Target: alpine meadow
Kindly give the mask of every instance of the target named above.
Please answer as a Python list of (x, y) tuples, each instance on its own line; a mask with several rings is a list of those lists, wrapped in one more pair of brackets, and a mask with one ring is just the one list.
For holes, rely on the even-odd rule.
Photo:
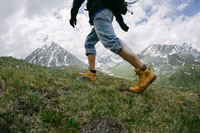
[[(188, 89), (186, 88), (182, 89), (175, 87), (166, 87), (160, 84), (152, 84), (143, 94), (135, 94), (126, 90), (131, 85), (135, 84), (130, 80), (119, 78), (117, 78), (98, 72), (98, 81), (94, 82), (89, 82), (77, 81), (78, 72), (82, 71), (82, 69), (74, 68), (60, 69), (43, 67), (38, 65), (31, 64), (23, 60), (18, 60), (11, 57), (0, 57), (0, 85), (1, 90), (0, 97), (0, 132), (4, 133), (9, 132), (80, 132), (83, 126), (95, 118), (114, 118), (121, 122), (127, 128), (128, 132), (200, 132), (200, 92), (199, 88)], [(116, 128), (120, 125), (111, 125), (112, 128)]]

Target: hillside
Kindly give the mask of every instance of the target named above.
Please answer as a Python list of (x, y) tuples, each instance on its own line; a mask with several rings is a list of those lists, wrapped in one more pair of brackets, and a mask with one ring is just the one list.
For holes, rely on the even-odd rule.
[(123, 78), (128, 79), (134, 79), (134, 75), (135, 73), (133, 67), (127, 63), (128, 64), (123, 63), (123, 64), (116, 66), (108, 68), (107, 71), (112, 72), (110, 73), (114, 76)]
[(189, 90), (174, 88), (163, 87), (159, 85), (153, 84), (143, 94), (136, 94), (126, 91), (128, 87), (135, 84), (132, 81), (113, 77), (97, 72), (97, 82), (84, 82), (76, 81), (79, 72), (84, 70), (71, 68), (59, 70), (59, 69), (43, 67), (36, 65), (34, 65), (22, 60), (17, 60), (10, 57), (1, 57), (0, 60), (0, 132), (79, 132), (83, 126), (94, 118), (112, 117), (123, 123), (130, 133), (135, 132), (192, 132), (196, 133), (200, 132), (200, 91), (197, 87)]
[(200, 65), (195, 65), (188, 64), (184, 65), (185, 66), (179, 68), (174, 72), (170, 74), (167, 74), (160, 76), (160, 80), (156, 80), (158, 81), (162, 84), (164, 85), (180, 87), (195, 88), (199, 88), (200, 90)]

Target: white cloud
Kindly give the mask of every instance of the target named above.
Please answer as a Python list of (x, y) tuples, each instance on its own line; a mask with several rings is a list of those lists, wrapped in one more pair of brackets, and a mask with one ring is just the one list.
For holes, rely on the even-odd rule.
[(178, 7), (179, 12), (180, 11), (183, 11), (189, 4), (188, 3), (184, 3), (182, 4)]
[[(0, 16), (4, 16), (5, 20), (0, 25), (0, 56), (6, 56), (11, 55), (18, 58), (24, 58), (34, 50), (39, 47), (45, 44), (49, 44), (53, 41), (59, 44), (73, 54), (79, 57), (85, 57), (85, 52), (84, 45), (85, 39), (91, 29), (91, 27), (88, 22), (89, 21), (87, 12), (83, 12), (78, 15), (78, 23), (75, 29), (69, 25), (70, 13), (70, 8), (72, 1), (59, 0), (57, 1), (51, 1), (43, 0), (45, 1), (33, 0), (35, 1), (22, 0), (22, 3), (16, 7), (12, 6), (7, 17), (6, 14), (6, 9), (1, 9), (5, 14)], [(177, 7), (175, 7), (171, 4), (171, 0), (142, 0), (133, 6), (134, 15), (129, 14), (125, 16), (125, 20), (130, 28), (128, 33), (123, 32), (116, 22), (113, 23), (117, 35), (132, 48), (134, 52), (138, 53), (152, 43), (176, 43), (180, 44), (184, 42), (196, 44), (195, 45), (200, 48), (200, 34), (200, 13), (190, 17), (182, 16), (171, 18)], [(112, 53), (106, 49), (99, 43), (96, 46), (98, 54), (107, 53)], [(48, 40), (44, 43), (43, 39), (48, 36)], [(2, 0), (5, 6), (6, 0)], [(2, 4), (0, 1), (0, 8)], [(17, 3), (17, 0), (13, 1)]]

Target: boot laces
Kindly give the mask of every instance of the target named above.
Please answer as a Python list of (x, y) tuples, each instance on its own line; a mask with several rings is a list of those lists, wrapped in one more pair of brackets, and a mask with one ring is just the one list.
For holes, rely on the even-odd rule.
[(137, 83), (137, 85), (140, 85), (142, 82), (142, 78), (143, 80), (142, 75), (136, 73), (134, 74), (135, 80), (135, 81), (139, 81)]

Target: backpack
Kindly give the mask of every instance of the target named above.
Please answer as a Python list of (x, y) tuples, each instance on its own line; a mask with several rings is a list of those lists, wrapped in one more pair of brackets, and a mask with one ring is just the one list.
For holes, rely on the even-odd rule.
[[(116, 5), (115, 3), (116, 8), (119, 12), (121, 14), (125, 15), (127, 13), (128, 9), (127, 10), (128, 4), (125, 0), (116, 0)], [(114, 0), (112, 0), (112, 1), (113, 1)]]
[(133, 2), (127, 2), (124, 0), (96, 0), (102, 2), (105, 6), (113, 10), (115, 10), (121, 14), (124, 15), (128, 12), (126, 11), (130, 11), (128, 9), (128, 5), (131, 4), (133, 4), (139, 1), (140, 0), (137, 0)]

